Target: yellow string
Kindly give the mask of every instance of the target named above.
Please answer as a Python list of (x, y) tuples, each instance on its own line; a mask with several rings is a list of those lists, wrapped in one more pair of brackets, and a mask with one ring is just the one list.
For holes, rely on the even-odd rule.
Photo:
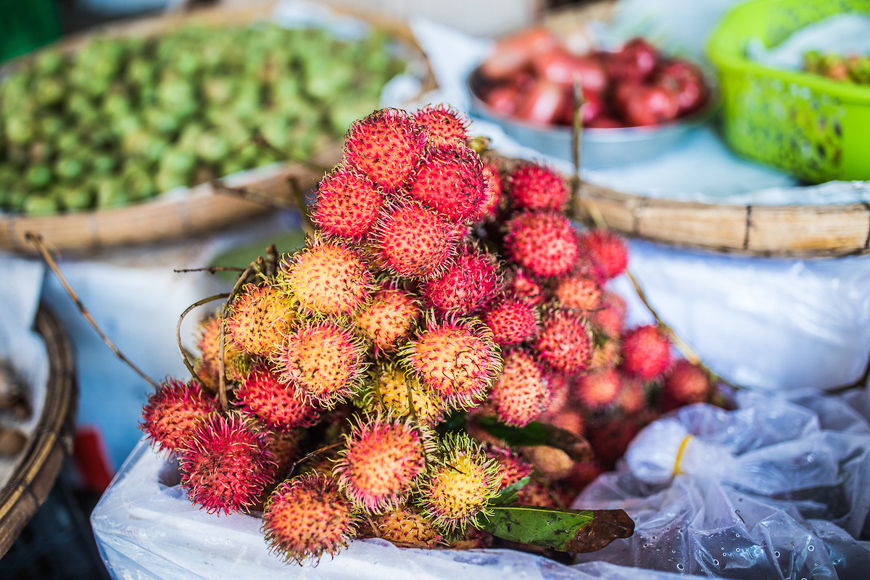
[(679, 475), (685, 473), (680, 469), (680, 464), (683, 454), (688, 443), (694, 436), (690, 434), (684, 437), (679, 447), (676, 456), (672, 476)]

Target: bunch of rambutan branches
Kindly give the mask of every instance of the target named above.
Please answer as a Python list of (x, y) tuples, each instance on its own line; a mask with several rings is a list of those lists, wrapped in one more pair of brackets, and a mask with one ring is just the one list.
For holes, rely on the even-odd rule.
[[(486, 547), (497, 541), (564, 552), (590, 551), (632, 533), (633, 523), (622, 511), (598, 512), (565, 509), (582, 487), (625, 450), (629, 438), (661, 410), (709, 398), (711, 381), (702, 368), (672, 358), (669, 336), (655, 325), (624, 329), (625, 302), (603, 286), (627, 267), (626, 243), (608, 230), (576, 231), (566, 215), (571, 196), (564, 178), (547, 166), (531, 162), (508, 162), (489, 156), (467, 133), (468, 122), (451, 109), (440, 105), (411, 113), (387, 108), (354, 123), (347, 134), (343, 161), (321, 180), (310, 216), (316, 231), (296, 254), (259, 260), (243, 273), (221, 311), (201, 324), (198, 339), (199, 357), (187, 382), (168, 378), (147, 401), (141, 426), (155, 447), (177, 456), (188, 498), (209, 512), (261, 514), (266, 541), (282, 557), (302, 563), (336, 553), (353, 538), (380, 537), (405, 547)], [(595, 460), (586, 433), (605, 460)]]

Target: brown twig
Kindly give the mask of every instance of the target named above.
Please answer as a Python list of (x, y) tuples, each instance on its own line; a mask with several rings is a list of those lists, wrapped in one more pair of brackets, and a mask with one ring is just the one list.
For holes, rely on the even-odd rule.
[(230, 304), (247, 279), (248, 275), (258, 262), (255, 261), (244, 270), (237, 280), (234, 286), (228, 296), (221, 311), (220, 320), (219, 353), (219, 380), (218, 391), (220, 404), (223, 411), (226, 412), (229, 407), (228, 399), (226, 389), (225, 366), (225, 324)]
[(581, 107), (585, 102), (582, 91), (582, 87), (578, 79), (573, 88), (572, 151), (573, 173), (570, 185), (570, 193), (569, 208), (573, 208), (575, 201), (578, 197), (581, 183), (580, 170), (581, 160), (583, 127)]
[(322, 447), (310, 452), (298, 460), (293, 463), (290, 468), (289, 472), (287, 476), (289, 478), (293, 473), (296, 467), (311, 457), (319, 454), (334, 448), (344, 445), (344, 442), (338, 442)]
[(49, 253), (44, 244), (40, 235), (29, 231), (25, 233), (25, 239), (34, 244), (46, 263), (59, 280), (67, 293), (73, 301), (81, 314), (90, 324), (102, 339), (117, 357), (151, 385), (155, 388), (159, 388), (159, 384), (149, 377), (124, 355), (120, 351), (108, 337), (103, 333), (72, 288)]
[(273, 209), (284, 210), (295, 210), (299, 213), (301, 220), (300, 228), (310, 236), (314, 231), (314, 227), (305, 208), (304, 193), (297, 180), (294, 176), (288, 176), (288, 182), (293, 195), (290, 201), (285, 201), (266, 194), (245, 188), (227, 186), (221, 179), (211, 179), (210, 184), (216, 193), (221, 193), (235, 196)]
[(176, 273), (207, 272), (211, 274), (214, 274), (219, 271), (234, 271), (241, 272), (245, 270), (239, 267), (217, 266), (210, 266), (208, 267), (195, 268), (187, 269), (174, 269), (173, 272)]
[(183, 348), (181, 340), (181, 325), (186, 315), (199, 306), (203, 305), (216, 300), (229, 297), (229, 293), (221, 293), (200, 300), (191, 305), (184, 310), (177, 321), (176, 330), (176, 337), (177, 345), (183, 361), (185, 365), (193, 377), (197, 379), (201, 384), (205, 384), (196, 372), (191, 362), (189, 361), (186, 350)]
[(317, 174), (322, 174), (327, 172), (330, 168), (312, 162), (309, 156), (304, 156), (294, 155), (292, 152), (284, 150), (276, 146), (267, 139), (262, 133), (258, 132), (251, 137), (251, 141), (256, 145), (270, 150), (280, 157), (298, 164)]

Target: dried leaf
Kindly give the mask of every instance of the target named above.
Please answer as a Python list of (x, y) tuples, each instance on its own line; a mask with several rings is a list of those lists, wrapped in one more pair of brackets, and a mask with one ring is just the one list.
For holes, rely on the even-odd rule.
[(532, 506), (496, 506), (489, 508), (488, 513), (478, 518), (476, 525), (481, 529), (495, 536), (506, 540), (548, 548), (564, 552), (589, 552), (601, 549), (616, 539), (630, 537), (634, 531), (634, 521), (622, 510), (565, 510)]
[(492, 435), (504, 441), (510, 445), (523, 447), (544, 445), (563, 450), (573, 461), (589, 461), (595, 457), (590, 445), (585, 439), (565, 430), (550, 424), (534, 421), (523, 427), (512, 427), (498, 421), (493, 417), (482, 417), (475, 420), (479, 426)]

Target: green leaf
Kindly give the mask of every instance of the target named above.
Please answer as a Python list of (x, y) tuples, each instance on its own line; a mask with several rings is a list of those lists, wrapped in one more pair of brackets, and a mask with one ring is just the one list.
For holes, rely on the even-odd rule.
[(493, 506), (475, 522), (477, 527), (497, 537), (507, 540), (572, 553), (589, 552), (601, 549), (616, 539), (630, 537), (634, 531), (634, 521), (622, 510), (564, 510), (532, 506), (513, 506)]
[(594, 456), (591, 446), (586, 440), (575, 435), (571, 432), (549, 424), (534, 421), (523, 427), (512, 427), (500, 422), (493, 417), (481, 417), (476, 419), (477, 424), (492, 435), (513, 446), (549, 446), (565, 451), (573, 461), (590, 461)]
[(530, 480), (530, 477), (524, 477), (518, 481), (504, 488), (499, 495), (489, 501), (489, 506), (494, 506), (511, 505), (516, 503), (518, 499), (518, 492), (528, 484)]

